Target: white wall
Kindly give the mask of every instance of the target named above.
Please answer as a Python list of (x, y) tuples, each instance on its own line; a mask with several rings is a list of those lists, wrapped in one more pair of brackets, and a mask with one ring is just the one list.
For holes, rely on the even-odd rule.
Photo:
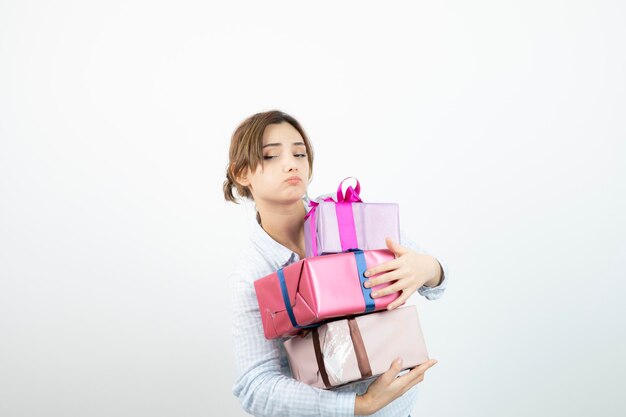
[(318, 2), (107, 1), (3, 1), (0, 6), (0, 416), (245, 416), (231, 392), (233, 373), (225, 278), (246, 235), (246, 207), (224, 203), (221, 191), (230, 135), (239, 122), (254, 112), (278, 108), (294, 114), (310, 134), (317, 154), (311, 195), (332, 192), (343, 177), (358, 176), (366, 201), (399, 201), (403, 225), (413, 238), (450, 264), (450, 288), (439, 302), (418, 301), (431, 355), (440, 361), (422, 384), (415, 416), (624, 416), (626, 250), (626, 50), (626, 6), (620, 1), (556, 1)]

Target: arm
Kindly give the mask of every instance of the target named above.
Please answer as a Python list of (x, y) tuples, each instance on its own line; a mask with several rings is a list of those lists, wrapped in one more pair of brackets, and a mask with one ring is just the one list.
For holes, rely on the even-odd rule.
[[(440, 270), (440, 281), (434, 285), (428, 285), (432, 283), (427, 283), (418, 289), (419, 294), (426, 297), (429, 300), (434, 300), (440, 298), (443, 294), (447, 286), (447, 277), (449, 276), (447, 264), (442, 260), (433, 257), (438, 263)], [(420, 245), (410, 239), (401, 230), (401, 245), (405, 246), (418, 253), (429, 255), (427, 251), (423, 249)]]
[(238, 397), (243, 408), (247, 412), (260, 417), (303, 416), (350, 417), (354, 415), (355, 393), (324, 390), (309, 386), (285, 375), (280, 368), (286, 366), (286, 356), (281, 339), (266, 340), (264, 336), (261, 319), (253, 283), (234, 273), (230, 278), (230, 290), (232, 306), (232, 333), (234, 344), (235, 368), (236, 379), (233, 388), (234, 395)]

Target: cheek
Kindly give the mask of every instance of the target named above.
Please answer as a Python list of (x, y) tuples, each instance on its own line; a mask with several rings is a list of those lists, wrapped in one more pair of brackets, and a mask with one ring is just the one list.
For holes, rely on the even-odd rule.
[(266, 169), (263, 176), (261, 177), (260, 178), (262, 186), (266, 189), (270, 189), (275, 188), (277, 183), (280, 181), (281, 177), (280, 173), (276, 173), (271, 170)]

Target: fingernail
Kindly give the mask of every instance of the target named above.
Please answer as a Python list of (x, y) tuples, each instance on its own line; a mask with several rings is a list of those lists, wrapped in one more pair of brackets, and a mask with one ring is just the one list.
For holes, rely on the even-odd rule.
[(395, 307), (395, 305), (391, 304), (388, 306), (388, 310), (393, 310)]
[(398, 366), (401, 366), (402, 364), (402, 358), (397, 358), (395, 362)]
[(364, 285), (365, 288), (370, 288), (371, 285), (370, 282), (365, 282)]
[(371, 275), (369, 271), (366, 271), (364, 274), (364, 276), (369, 277)]
[(377, 297), (378, 295), (378, 293), (377, 292), (373, 292), (371, 295), (373, 296), (371, 297)]

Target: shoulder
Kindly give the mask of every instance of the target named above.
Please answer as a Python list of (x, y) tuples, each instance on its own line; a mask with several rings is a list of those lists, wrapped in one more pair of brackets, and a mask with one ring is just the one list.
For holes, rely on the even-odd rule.
[(251, 240), (247, 244), (240, 248), (235, 257), (233, 263), (229, 276), (230, 281), (246, 282), (251, 284), (256, 280), (274, 272), (273, 268), (269, 260), (265, 258), (257, 246)]

